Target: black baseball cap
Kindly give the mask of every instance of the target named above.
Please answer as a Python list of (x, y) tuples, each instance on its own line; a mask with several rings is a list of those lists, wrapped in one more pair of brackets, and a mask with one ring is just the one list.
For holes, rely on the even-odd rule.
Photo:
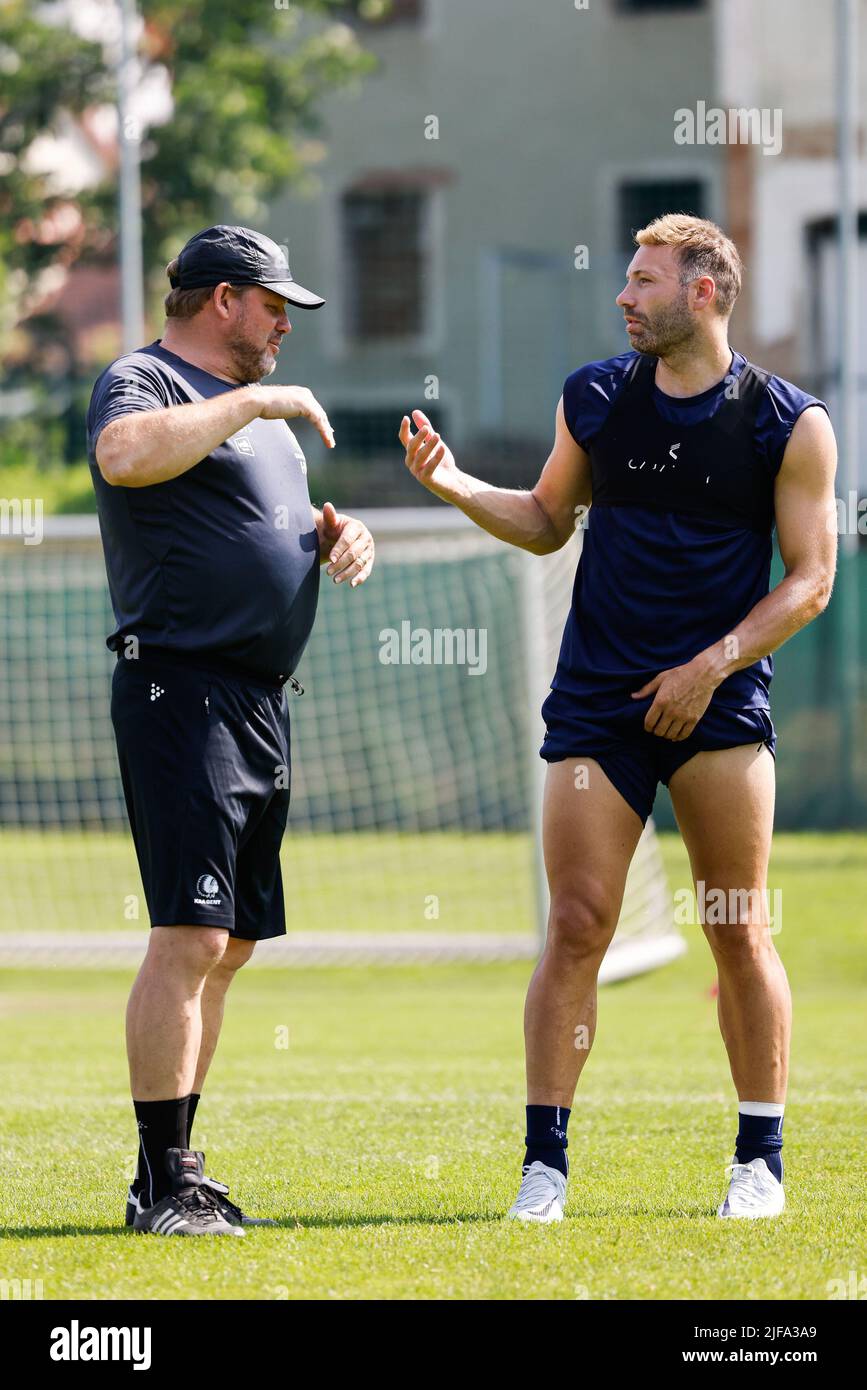
[(169, 278), (172, 288), (191, 289), (216, 285), (224, 281), (234, 284), (258, 284), (275, 292), (294, 305), (307, 309), (317, 309), (327, 301), (293, 280), (284, 250), (267, 236), (246, 227), (216, 225), (196, 233), (185, 245), (179, 255), (177, 273)]

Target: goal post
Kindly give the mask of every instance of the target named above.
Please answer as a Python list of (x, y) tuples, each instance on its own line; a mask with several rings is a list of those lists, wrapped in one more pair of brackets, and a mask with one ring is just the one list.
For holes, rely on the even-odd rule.
[[(534, 958), (543, 936), (548, 908), (539, 837), (542, 777), (540, 706), (551, 677), (570, 596), (580, 537), (554, 556), (538, 558), (497, 543), (451, 508), (423, 506), (361, 512), (377, 539), (377, 566), (366, 586), (351, 592), (323, 581), (316, 626), (298, 672), (304, 695), (287, 694), (292, 734), (292, 806), (282, 853), (287, 938), (262, 944), (252, 960), (259, 965)], [(147, 914), (126, 819), (108, 707), (114, 658), (103, 643), (112, 621), (96, 517), (47, 517), (40, 545), (0, 537), (0, 912), (0, 964), (134, 965), (144, 952)], [(621, 920), (602, 975), (610, 980), (661, 964), (684, 949), (676, 931), (655, 832), (649, 824), (630, 872)]]

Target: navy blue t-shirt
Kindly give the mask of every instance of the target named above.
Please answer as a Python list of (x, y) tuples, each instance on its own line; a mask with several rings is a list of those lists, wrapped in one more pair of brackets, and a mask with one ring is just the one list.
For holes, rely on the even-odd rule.
[(143, 645), (159, 645), (205, 660), (209, 654), (270, 680), (286, 680), (296, 668), (314, 624), (319, 586), (319, 545), (307, 486), (305, 458), (286, 421), (255, 419), (185, 473), (167, 481), (138, 488), (109, 485), (101, 476), (94, 454), (101, 429), (120, 416), (208, 399), (237, 388), (162, 348), (158, 341), (112, 363), (96, 381), (87, 417), (88, 453), (95, 490), (110, 593), (117, 626), (106, 642), (116, 651), (127, 634), (134, 634)]
[[(561, 699), (601, 712), (625, 706), (630, 694), (663, 670), (686, 663), (731, 631), (768, 592), (772, 548), (771, 535), (674, 511), (613, 505), (589, 509), (570, 613), (567, 620), (549, 710)], [(614, 358), (587, 364), (569, 376), (563, 390), (564, 416), (573, 438), (586, 451), (605, 422), (637, 354), (631, 350)], [(807, 407), (824, 404), (778, 376), (770, 377), (759, 405), (753, 443), (755, 464), (775, 478), (796, 419)], [(691, 426), (712, 417), (723, 403), (731, 377), (740, 375), (747, 359), (735, 352), (728, 376), (705, 392), (686, 398), (669, 397), (653, 386), (653, 406), (670, 424)], [(767, 708), (774, 661), (769, 656), (723, 680), (712, 701), (723, 708)], [(689, 574), (689, 593), (685, 596), (671, 576)]]

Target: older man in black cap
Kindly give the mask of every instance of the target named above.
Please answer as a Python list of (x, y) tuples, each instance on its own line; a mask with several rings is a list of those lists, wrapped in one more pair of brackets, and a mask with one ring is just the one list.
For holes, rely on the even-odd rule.
[(325, 300), (293, 281), (284, 252), (273, 241), (245, 227), (215, 226), (196, 234), (167, 269), (170, 285), (163, 338), (112, 363), (96, 382), (88, 414), (89, 453), (116, 626), (107, 643), (117, 656), (111, 708), (125, 796), (152, 927), (148, 951), (132, 990), (127, 1015), (127, 1047), (140, 1146), (138, 1172), (128, 1197), (127, 1220), (138, 1231), (169, 1235), (238, 1234), (255, 1222), (228, 1199), (226, 1187), (204, 1175), (204, 1156), (189, 1144), (194, 1113), (219, 1034), (226, 990), (259, 941), (286, 932), (279, 855), (289, 804), (289, 723), (285, 684), (302, 693), (293, 675), (314, 623), (321, 563), (335, 582), (357, 587), (370, 574), (375, 547), (366, 526), (325, 504), (321, 513), (310, 506), (304, 454), (285, 421), (304, 416), (333, 448), (328, 416), (308, 388), (259, 384), (273, 369), (289, 325), (287, 304), (314, 310)]

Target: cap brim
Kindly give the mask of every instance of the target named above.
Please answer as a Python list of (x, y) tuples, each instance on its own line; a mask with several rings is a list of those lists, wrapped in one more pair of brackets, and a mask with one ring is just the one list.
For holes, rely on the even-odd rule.
[(298, 307), (309, 309), (317, 309), (326, 303), (325, 299), (302, 286), (294, 281), (259, 282), (266, 288), (282, 296), (289, 302)]

